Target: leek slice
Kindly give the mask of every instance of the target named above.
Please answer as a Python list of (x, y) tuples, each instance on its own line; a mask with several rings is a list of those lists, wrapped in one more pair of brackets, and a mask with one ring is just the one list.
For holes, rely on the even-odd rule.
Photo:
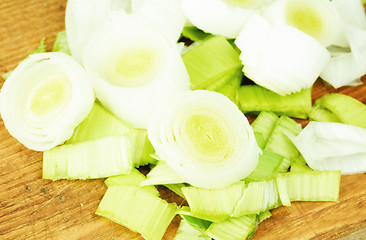
[(55, 180), (62, 179), (78, 179), (101, 178), (121, 174), (129, 174), (131, 171), (133, 166), (135, 145), (136, 140), (134, 134), (127, 134), (121, 137), (108, 137), (92, 141), (88, 141), (75, 144), (68, 144), (60, 146), (44, 152), (43, 159), (43, 178)]
[(165, 188), (166, 187), (179, 196), (184, 199), (185, 199), (184, 192), (183, 194), (182, 188), (186, 186), (184, 183), (179, 183), (181, 184), (164, 184)]
[(279, 118), (275, 113), (269, 112), (260, 112), (256, 119), (253, 121), (251, 125), (256, 136), (257, 142), (262, 142), (261, 144), (257, 144), (263, 149), (267, 143), (270, 136)]
[(279, 196), (276, 181), (277, 180), (273, 178), (263, 181), (257, 182), (253, 182), (249, 183), (243, 194), (241, 198), (238, 202), (231, 216), (234, 217), (239, 217), (245, 215), (254, 214), (258, 214), (265, 211), (270, 210), (282, 205)]
[(263, 14), (270, 23), (274, 25), (286, 25), (294, 27), (314, 38), (326, 47), (333, 44), (338, 38), (340, 33), (340, 29), (339, 27), (341, 22), (340, 17), (336, 9), (330, 1), (326, 0), (277, 0), (267, 8)]
[(91, 77), (97, 97), (103, 105), (105, 107), (122, 120), (137, 128), (146, 128), (149, 120), (154, 109), (164, 101), (182, 91), (189, 89), (189, 77), (176, 45), (168, 41), (160, 31), (144, 17), (139, 15), (118, 15), (109, 22), (102, 26), (92, 37), (85, 48), (83, 59), (84, 64)]
[(269, 111), (274, 112), (279, 115), (285, 115), (298, 118), (306, 119), (311, 111), (312, 107), (311, 89), (304, 89), (297, 93), (289, 94), (291, 95), (282, 96), (276, 93), (257, 85), (245, 85), (240, 87), (239, 92), (239, 101), (241, 110), (245, 113), (251, 113), (257, 114), (262, 111)]
[(53, 52), (54, 53), (39, 53), (31, 55), (26, 59), (20, 63), (4, 84), (1, 90), (0, 99), (0, 112), (5, 125), (11, 135), (12, 135), (28, 148), (39, 151), (48, 150), (66, 141), (72, 134), (77, 125), (85, 118), (91, 109), (95, 98), (92, 87), (84, 70), (76, 61), (66, 54)]
[(231, 76), (231, 80), (230, 80), (224, 85), (220, 87), (215, 89), (215, 91), (220, 93), (227, 97), (237, 105), (239, 104), (239, 89), (242, 81), (243, 75), (241, 70), (239, 69)]
[(62, 31), (57, 34), (56, 39), (53, 45), (52, 50), (54, 52), (63, 52), (69, 55), (71, 55), (71, 53), (67, 40), (66, 31)]
[[(262, 7), (268, 2), (267, 0), (245, 1), (245, 4), (238, 4), (238, 1), (213, 0), (209, 1), (203, 0), (183, 0), (182, 3), (183, 10), (189, 21), (195, 26), (206, 32), (216, 35), (221, 35), (228, 38), (236, 38), (238, 34), (249, 18), (254, 12), (259, 12)], [(205, 12), (201, 10), (205, 8)]]
[(183, 219), (182, 219), (178, 228), (175, 236), (173, 240), (185, 240), (189, 239), (202, 240), (211, 240), (211, 237), (207, 236), (204, 231), (192, 226), (192, 225), (187, 222), (187, 220)]
[(335, 122), (339, 122), (366, 128), (366, 106), (365, 104), (350, 96), (344, 94), (336, 93), (330, 93), (332, 94), (327, 94), (316, 100), (315, 106), (319, 106), (329, 111), (332, 115), (332, 119), (338, 120)]
[(187, 223), (194, 227), (204, 230), (204, 231), (207, 230), (212, 223), (212, 222), (198, 218), (192, 216), (181, 214), (180, 215), (182, 218), (183, 219), (187, 221)]
[(312, 171), (312, 169), (311, 168), (307, 166), (307, 164), (305, 160), (301, 154), (299, 154), (296, 158), (292, 158), (291, 161), (290, 172), (301, 172)]
[(215, 223), (211, 224), (209, 228), (208, 228), (205, 233), (216, 240), (228, 240), (226, 239), (235, 240), (239, 240), (246, 239), (250, 233), (254, 231), (255, 227), (256, 219), (256, 215), (249, 215), (247, 216), (242, 216), (238, 218), (230, 218), (224, 221), (219, 223)]
[(253, 171), (257, 164), (260, 149), (257, 145), (253, 131), (244, 115), (240, 111), (235, 104), (226, 97), (221, 94), (215, 92), (204, 90), (198, 90), (194, 91), (188, 91), (177, 96), (161, 107), (154, 115), (149, 124), (148, 131), (149, 138), (156, 151), (157, 155), (169, 165), (183, 180), (192, 185), (203, 188), (224, 188), (246, 177)]
[(287, 135), (291, 134), (296, 136), (300, 133), (302, 129), (301, 124), (299, 124), (290, 118), (285, 116), (281, 116), (277, 122), (275, 127), (266, 145), (265, 150), (273, 152), (283, 156), (284, 158), (281, 164), (278, 169), (279, 172), (285, 172), (289, 167), (291, 163), (291, 159), (298, 157), (299, 152), (295, 146), (287, 136)]
[(212, 35), (201, 30), (194, 26), (186, 26), (183, 28), (182, 35), (183, 36), (195, 42), (204, 40), (206, 38)]
[[(125, 174), (113, 176), (108, 178), (105, 181), (105, 185), (106, 183), (107, 187), (118, 185), (124, 185), (140, 187), (140, 184), (146, 179), (145, 175), (144, 175), (137, 170), (138, 169), (133, 168), (130, 174), (126, 175)], [(144, 186), (140, 188), (147, 191), (157, 196), (159, 196), (159, 191), (153, 186)]]
[(145, 239), (154, 240), (161, 240), (166, 230), (176, 213), (177, 207), (175, 203), (168, 203), (156, 196), (137, 187), (120, 185), (121, 186), (113, 186), (109, 187), (98, 207), (96, 214), (107, 218), (115, 222), (123, 225), (133, 231), (139, 232)]
[(262, 17), (256, 14), (251, 17), (238, 36), (235, 43), (242, 52), (240, 56), (242, 62), (244, 66), (243, 71), (245, 76), (262, 86), (281, 95), (285, 95), (297, 92), (301, 90), (310, 88), (316, 80), (330, 59), (330, 55), (326, 48), (313, 38), (297, 29), (286, 25), (278, 25), (272, 26)]
[(241, 197), (243, 193), (245, 182), (238, 182), (226, 188), (222, 189), (202, 189), (194, 187), (183, 187), (182, 190), (186, 198), (192, 212), (192, 216), (215, 222), (220, 222), (224, 220), (229, 217), (238, 201)]
[(183, 181), (180, 176), (176, 173), (163, 161), (158, 161), (156, 165), (151, 170), (147, 175), (147, 179), (142, 182), (141, 185), (142, 186), (155, 185), (174, 184), (180, 183), (184, 183), (184, 179)]
[(334, 114), (329, 110), (321, 106), (319, 103), (315, 102), (315, 104), (313, 107), (311, 113), (310, 111), (309, 119), (313, 121), (328, 122), (341, 122), (341, 120)]
[(294, 173), (282, 173), (277, 176), (277, 182), (278, 186), (285, 186), (283, 187), (279, 187), (279, 194), (283, 203), (291, 201), (338, 201), (339, 196), (340, 184), (340, 171), (308, 171), (310, 172)]
[(326, 122), (315, 122), (311, 121), (297, 137), (292, 136), (291, 139), (303, 156), (310, 167), (315, 170), (341, 170), (343, 174), (352, 174), (366, 172), (366, 163), (364, 160), (366, 156), (366, 147), (365, 143), (366, 135), (366, 129), (359, 127), (342, 123)]
[(194, 47), (184, 54), (183, 54), (182, 58), (186, 67), (190, 77), (191, 87), (192, 90), (199, 89), (203, 89), (214, 90), (227, 81), (229, 81), (231, 76), (235, 70), (241, 68), (241, 61), (240, 63), (239, 55), (226, 39), (220, 36), (214, 36), (204, 40), (198, 45)]

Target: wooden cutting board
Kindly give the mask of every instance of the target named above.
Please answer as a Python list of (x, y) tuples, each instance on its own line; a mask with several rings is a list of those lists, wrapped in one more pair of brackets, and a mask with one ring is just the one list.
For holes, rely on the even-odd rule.
[[(103, 180), (69, 181), (63, 180), (54, 182), (42, 179), (42, 154), (27, 149), (10, 136), (0, 118), (0, 239), (142, 239), (139, 234), (131, 232), (126, 228), (94, 214), (100, 201), (106, 190)], [(339, 203), (299, 202), (293, 203), (291, 207), (281, 207), (272, 211), (273, 217), (260, 224), (255, 236), (254, 240), (271, 239), (337, 239), (348, 235), (345, 239), (366, 239), (366, 173), (357, 175), (342, 176)], [(57, 33), (64, 29), (65, 0), (0, 0), (0, 75), (15, 68), (17, 64), (37, 47), (41, 38), (45, 37), (49, 50)], [(316, 83), (312, 93), (315, 99), (328, 92), (340, 92), (355, 97), (366, 104), (366, 84), (364, 78), (364, 84), (360, 86), (337, 89), (324, 85), (320, 80)], [(162, 197), (170, 202), (175, 201), (179, 204), (183, 204), (183, 200), (165, 189), (160, 187)], [(172, 240), (180, 220), (177, 216), (168, 229), (164, 239)], [(4, 84), (1, 80), (0, 87)]]

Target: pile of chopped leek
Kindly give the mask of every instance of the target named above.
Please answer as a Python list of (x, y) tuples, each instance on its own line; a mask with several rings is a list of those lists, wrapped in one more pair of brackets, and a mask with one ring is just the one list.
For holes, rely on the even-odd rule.
[[(66, 31), (59, 33), (51, 52), (46, 52), (44, 38), (39, 47), (13, 71), (4, 75), (5, 82), (0, 92), (0, 113), (9, 132), (29, 149), (43, 152), (43, 178), (52, 180), (65, 179), (89, 179), (104, 178), (108, 188), (95, 213), (142, 234), (145, 239), (160, 240), (174, 217), (179, 214), (182, 220), (174, 239), (244, 239), (253, 237), (258, 224), (271, 216), (270, 210), (282, 206), (290, 206), (292, 201), (339, 201), (340, 175), (366, 172), (366, 105), (350, 96), (337, 93), (324, 95), (312, 104), (311, 92), (313, 84), (319, 77), (335, 87), (362, 84), (361, 77), (366, 74), (366, 16), (361, 0), (169, 0), (69, 0), (66, 9)], [(181, 207), (160, 198), (156, 185), (163, 185), (187, 201)], [(310, 119), (310, 123), (304, 128), (293, 118)], [(245, 114), (258, 115), (250, 125)], [(141, 166), (150, 169), (146, 176), (139, 171)]]

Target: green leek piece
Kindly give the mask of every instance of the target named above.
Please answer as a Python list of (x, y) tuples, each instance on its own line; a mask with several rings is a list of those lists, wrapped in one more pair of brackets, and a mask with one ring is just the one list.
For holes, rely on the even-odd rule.
[(290, 205), (289, 203), (293, 201), (338, 201), (339, 197), (341, 171), (308, 171), (308, 172), (290, 173), (283, 173), (278, 175), (276, 179), (280, 197), (283, 205)]
[(239, 90), (242, 80), (242, 73), (241, 69), (239, 69), (232, 75), (232, 79), (228, 81), (225, 85), (220, 87), (214, 90), (226, 96), (237, 105), (238, 105), (239, 101)]
[(192, 215), (196, 217), (214, 222), (220, 222), (224, 220), (229, 217), (238, 201), (241, 197), (243, 193), (245, 186), (245, 182), (238, 182), (226, 188), (222, 189), (203, 189), (195, 187), (183, 187), (182, 190), (186, 198), (192, 212)]
[(205, 40), (182, 55), (182, 58), (189, 74), (191, 82), (191, 90), (202, 89), (213, 90), (223, 86), (227, 82), (228, 82), (235, 71), (242, 68), (242, 66), (239, 55), (226, 39), (221, 36), (214, 36), (216, 37), (211, 37)]
[(285, 115), (289, 116), (303, 119), (307, 119), (311, 111), (312, 107), (311, 93), (311, 89), (305, 89), (297, 93), (292, 94), (284, 96), (280, 95), (260, 86), (256, 85), (245, 85), (240, 87), (239, 92), (239, 103), (241, 110), (245, 113), (253, 114), (258, 115), (262, 111), (269, 111), (274, 112), (279, 115)]
[(292, 119), (286, 116), (281, 116), (277, 122), (275, 127), (272, 132), (271, 136), (270, 136), (266, 145), (265, 150), (273, 152), (284, 156), (284, 158), (278, 170), (280, 172), (286, 172), (289, 167), (291, 163), (291, 159), (296, 157), (300, 154), (297, 149), (287, 136), (286, 134), (291, 134), (297, 136), (302, 129), (301, 125)]
[(142, 182), (140, 186), (156, 185), (171, 184), (184, 183), (185, 181), (175, 172), (163, 161), (158, 161), (156, 165), (151, 170), (147, 175), (147, 179)]
[(256, 119), (253, 121), (251, 125), (256, 136), (257, 142), (259, 146), (263, 149), (267, 143), (268, 140), (279, 118), (275, 113), (271, 112), (260, 112)]
[(244, 179), (246, 182), (259, 181), (272, 175), (276, 173), (282, 162), (284, 158), (282, 155), (265, 150), (263, 150), (263, 152), (260, 156), (258, 162), (258, 163), (255, 169), (249, 176)]
[(276, 180), (277, 179), (273, 178), (265, 181), (255, 182), (249, 183), (242, 196), (235, 208), (234, 212), (230, 215), (233, 217), (239, 217), (245, 215), (254, 214), (258, 214), (265, 211), (273, 209), (281, 205), (281, 203), (278, 192), (277, 187)]
[(296, 158), (292, 158), (291, 161), (290, 172), (300, 172), (313, 171), (307, 164), (305, 160), (301, 154), (299, 154)]
[(154, 240), (161, 240), (166, 230), (176, 213), (177, 207), (175, 203), (169, 203), (153, 194), (152, 194), (137, 187), (131, 186), (120, 185), (118, 186), (112, 186), (107, 189), (106, 193), (100, 203), (95, 214), (105, 217), (134, 231), (141, 233), (145, 239)]
[(154, 163), (157, 161), (151, 157), (150, 154), (154, 153), (154, 149), (148, 139), (146, 130), (139, 129), (135, 129), (120, 120), (104, 108), (98, 103), (95, 103), (91, 111), (86, 119), (75, 129), (74, 133), (70, 139), (65, 143), (72, 144), (86, 141), (95, 140), (106, 137), (115, 136), (122, 136), (127, 133), (132, 133), (136, 134), (136, 155), (134, 165), (136, 167), (146, 165), (150, 163)]
[(341, 121), (337, 116), (327, 109), (319, 105), (314, 105), (311, 112), (309, 116), (309, 119), (313, 121), (326, 122), (341, 122)]
[(183, 28), (182, 35), (187, 38), (195, 42), (203, 40), (207, 38), (208, 37), (212, 36), (212, 35), (201, 30), (194, 26), (187, 26)]
[(238, 218), (229, 218), (222, 222), (218, 223), (214, 223), (206, 230), (206, 234), (216, 240), (239, 240), (246, 239), (250, 233), (254, 231), (256, 222), (256, 215), (248, 215), (246, 216), (242, 216)]
[(269, 210), (265, 210), (267, 211), (261, 212), (258, 216), (258, 222), (260, 223), (269, 218), (272, 216), (271, 212)]
[(187, 240), (191, 239), (198, 240), (211, 240), (211, 237), (207, 236), (204, 231), (199, 228), (195, 227), (188, 223), (188, 221), (184, 219), (182, 219), (178, 228), (175, 236), (173, 240)]
[[(140, 187), (140, 184), (146, 179), (145, 175), (144, 175), (137, 170), (138, 169), (133, 168), (130, 174), (126, 175), (127, 174), (118, 175), (110, 177), (105, 180), (105, 185), (106, 183), (107, 187), (118, 185), (124, 185)], [(154, 194), (155, 195), (159, 196), (159, 191), (153, 186), (143, 186), (145, 187), (141, 187), (141, 189), (148, 191)]]
[(118, 137), (107, 137), (92, 141), (88, 141), (74, 144), (68, 144), (60, 146), (44, 152), (43, 157), (43, 178), (55, 180), (62, 179), (78, 179), (101, 178), (107, 177), (120, 174), (129, 174), (131, 171), (135, 153), (135, 134), (125, 134), (124, 136)]
[(211, 221), (204, 220), (202, 219), (187, 215), (181, 214), (181, 217), (185, 220), (191, 225), (197, 228), (199, 228), (205, 231), (206, 230), (207, 230), (212, 223)]
[(338, 93), (330, 93), (332, 94), (327, 94), (315, 101), (315, 106), (320, 106), (325, 109), (329, 111), (339, 119), (341, 123), (353, 125), (361, 127), (366, 128), (366, 106), (365, 104), (350, 96)]
[(66, 33), (66, 31), (62, 31), (57, 34), (56, 39), (53, 46), (52, 51), (55, 52), (61, 52), (65, 53), (69, 55), (71, 55), (71, 52), (68, 43)]
[(182, 187), (186, 187), (187, 186), (183, 183), (179, 183), (181, 184), (164, 184), (165, 188), (166, 187), (179, 196), (184, 199), (185, 199), (185, 197), (182, 190)]

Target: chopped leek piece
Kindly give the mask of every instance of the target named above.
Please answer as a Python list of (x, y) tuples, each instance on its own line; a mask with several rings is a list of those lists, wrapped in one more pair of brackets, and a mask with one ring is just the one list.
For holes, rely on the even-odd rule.
[(239, 98), (240, 106), (241, 110), (245, 113), (252, 113), (257, 114), (262, 111), (270, 111), (280, 115), (285, 115), (298, 118), (306, 119), (311, 111), (312, 107), (311, 94), (311, 89), (304, 89), (298, 93), (294, 93), (289, 95), (283, 96), (257, 85), (245, 85), (240, 87), (239, 92)]
[(207, 230), (212, 223), (211, 221), (204, 220), (202, 219), (187, 215), (181, 214), (181, 216), (185, 221), (186, 219), (187, 223), (197, 228), (204, 229), (202, 230)]
[(142, 186), (154, 185), (175, 184), (180, 183), (184, 183), (184, 180), (176, 173), (163, 161), (158, 161), (155, 167), (153, 167), (147, 175), (147, 179), (142, 182), (141, 185)]
[(107, 137), (92, 141), (87, 141), (79, 143), (63, 145), (44, 152), (43, 159), (43, 178), (55, 180), (62, 179), (77, 179), (102, 178), (120, 174), (129, 174), (132, 169), (134, 159), (135, 137), (133, 134), (125, 134), (124, 136), (118, 137)]
[(268, 180), (257, 182), (253, 182), (249, 183), (242, 196), (231, 215), (233, 217), (239, 217), (244, 215), (253, 214), (258, 214), (262, 212), (276, 208), (282, 204), (279, 197), (277, 188), (276, 179), (273, 178)]
[[(204, 40), (198, 45), (194, 47), (184, 54), (182, 57), (190, 78), (192, 90), (199, 89), (203, 89), (214, 90), (218, 87), (217, 82), (223, 83), (230, 80), (233, 73), (242, 66), (239, 57), (239, 55), (226, 39), (221, 36), (214, 36), (216, 37), (211, 37)], [(214, 84), (214, 87), (210, 86)]]
[(164, 184), (165, 188), (166, 187), (179, 196), (184, 199), (185, 199), (184, 192), (183, 194), (182, 187), (183, 187), (187, 186), (186, 185), (182, 183), (180, 184)]
[(199, 240), (211, 240), (211, 237), (207, 236), (204, 231), (195, 227), (188, 223), (188, 221), (184, 219), (182, 219), (178, 228), (175, 236), (173, 240), (186, 240), (190, 239)]
[[(277, 115), (272, 112), (260, 112), (258, 116), (256, 118), (252, 123), (251, 125), (256, 136), (257, 142), (262, 142), (261, 144), (257, 144), (263, 149), (267, 143), (268, 140), (279, 118)], [(260, 139), (257, 138), (259, 137)]]
[(291, 159), (297, 157), (299, 153), (297, 149), (291, 141), (287, 136), (288, 134), (297, 135), (301, 132), (302, 129), (301, 124), (296, 123), (293, 119), (285, 116), (281, 116), (277, 122), (275, 127), (266, 145), (265, 150), (273, 152), (284, 156), (282, 163), (277, 171), (284, 172), (289, 168)]
[(215, 89), (215, 91), (220, 93), (226, 96), (237, 105), (239, 104), (239, 90), (242, 80), (242, 73), (240, 69), (238, 69), (231, 77), (231, 79), (222, 86), (219, 86), (221, 87)]
[(270, 211), (268, 209), (267, 211), (261, 212), (258, 216), (258, 221), (259, 223), (271, 217), (272, 215)]
[(334, 114), (329, 110), (323, 107), (318, 103), (320, 102), (315, 102), (315, 104), (313, 107), (311, 113), (310, 111), (309, 119), (313, 121), (326, 122), (341, 122), (341, 120)]
[(248, 216), (243, 216), (236, 218), (229, 218), (222, 222), (218, 223), (214, 223), (206, 230), (206, 234), (215, 239), (216, 240), (228, 240), (226, 239), (235, 240), (239, 240), (246, 239), (250, 233), (254, 231), (256, 220), (256, 215), (246, 215)]
[(290, 172), (301, 172), (312, 171), (312, 170), (307, 164), (305, 160), (301, 154), (299, 154), (296, 158), (292, 158), (291, 161)]
[(186, 198), (192, 212), (193, 216), (214, 222), (220, 222), (224, 220), (229, 217), (234, 208), (238, 201), (241, 197), (243, 193), (244, 187), (244, 182), (238, 182), (224, 189), (202, 189), (194, 187), (183, 187), (182, 190)]
[(49, 52), (51, 53), (39, 53), (33, 54), (20, 63), (4, 84), (1, 90), (0, 97), (0, 106), (1, 116), (9, 133), (16, 138), (27, 147), (33, 150), (40, 151), (48, 150), (64, 142), (71, 137), (75, 128), (88, 114), (92, 107), (95, 98), (92, 86), (86, 73), (82, 67), (71, 57), (63, 53)]
[[(133, 168), (130, 174), (126, 175), (125, 174), (121, 175), (118, 175), (110, 177), (105, 180), (105, 185), (106, 183), (107, 187), (118, 185), (124, 185), (140, 187), (140, 184), (146, 179), (145, 175), (144, 175), (137, 170), (138, 169)], [(148, 191), (158, 196), (159, 195), (159, 191), (153, 186), (145, 186), (140, 189), (142, 189)]]
[(92, 81), (97, 97), (102, 104), (106, 108), (119, 118), (136, 128), (141, 128), (146, 129), (150, 118), (156, 108), (163, 102), (181, 92), (184, 92), (189, 89), (189, 77), (176, 44), (167, 40), (162, 32), (147, 18), (140, 14), (122, 15), (117, 15), (97, 30), (95, 34), (89, 40), (83, 55), (83, 62), (86, 69), (91, 75), (90, 80)]
[(289, 137), (301, 153), (310, 167), (315, 170), (341, 170), (343, 174), (352, 174), (366, 172), (366, 163), (365, 159), (366, 155), (366, 129), (359, 127), (342, 123), (326, 122), (317, 122), (311, 121), (297, 137), (289, 135)]
[(306, 89), (311, 88), (330, 59), (330, 54), (326, 48), (313, 38), (295, 28), (284, 25), (275, 25), (273, 26), (262, 17), (258, 15), (253, 14), (236, 39), (235, 43), (241, 51), (240, 58), (244, 66), (243, 71), (245, 76), (252, 80), (257, 84), (281, 95), (286, 95)]
[(148, 126), (148, 133), (149, 139), (154, 147), (158, 156), (163, 160), (186, 182), (197, 187), (212, 189), (224, 188), (248, 176), (255, 168), (257, 164), (260, 150), (257, 145), (253, 131), (247, 119), (234, 103), (220, 93), (206, 90), (196, 90), (194, 91), (188, 91), (177, 96), (161, 106), (155, 113)]
[(194, 26), (187, 26), (183, 28), (182, 35), (187, 38), (195, 42), (203, 40), (208, 37), (212, 35), (201, 30)]
[(105, 217), (134, 231), (141, 233), (145, 239), (154, 240), (161, 240), (166, 230), (176, 213), (177, 207), (175, 203), (168, 203), (164, 200), (154, 195), (139, 188), (132, 186), (118, 185), (120, 186), (113, 186), (109, 187), (98, 207), (96, 214)]
[(262, 153), (259, 158), (258, 163), (255, 169), (249, 176), (244, 179), (246, 181), (259, 181), (276, 173), (282, 162), (284, 158), (283, 156), (276, 153), (265, 150)]
[(366, 106), (365, 104), (350, 96), (344, 94), (336, 93), (327, 94), (316, 100), (315, 106), (320, 106), (331, 112), (331, 114), (335, 116), (340, 122), (361, 127), (366, 128)]
[[(279, 194), (284, 205), (284, 202), (293, 201), (338, 201), (339, 196), (340, 184), (340, 180), (341, 176), (340, 171), (307, 171), (309, 172), (293, 173), (283, 173), (278, 175), (277, 179)], [(288, 199), (286, 201), (284, 197)], [(286, 186), (282, 187), (279, 186)]]
[(66, 31), (62, 31), (57, 34), (56, 39), (53, 46), (52, 51), (55, 52), (63, 52), (69, 55), (71, 55), (70, 49), (67, 40)]

